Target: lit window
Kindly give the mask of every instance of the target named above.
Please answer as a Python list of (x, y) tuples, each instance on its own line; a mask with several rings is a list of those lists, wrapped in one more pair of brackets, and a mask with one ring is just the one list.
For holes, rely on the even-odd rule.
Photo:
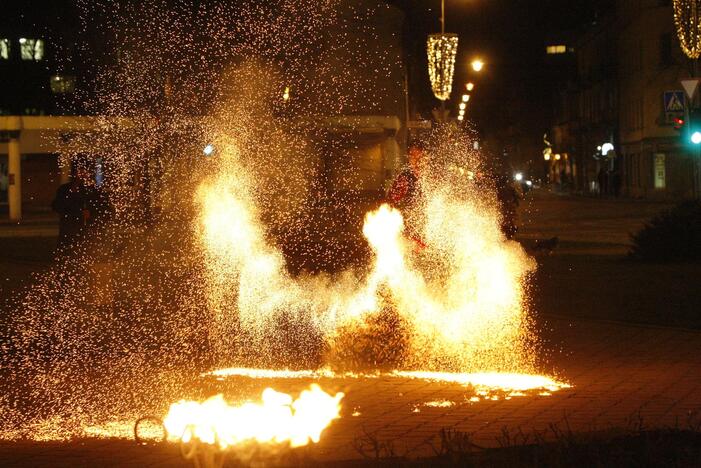
[(546, 53), (551, 55), (556, 54), (563, 54), (567, 52), (567, 48), (566, 45), (551, 45), (546, 47)]
[(55, 94), (73, 93), (75, 86), (75, 77), (68, 75), (55, 75), (50, 78), (50, 83), (51, 91)]
[(26, 60), (39, 61), (43, 59), (44, 55), (44, 41), (41, 39), (36, 39), (20, 38), (19, 41), (20, 45), (21, 59)]
[(0, 39), (0, 59), (4, 60), (8, 60), (10, 57), (10, 40), (5, 38), (1, 38), (3, 39)]

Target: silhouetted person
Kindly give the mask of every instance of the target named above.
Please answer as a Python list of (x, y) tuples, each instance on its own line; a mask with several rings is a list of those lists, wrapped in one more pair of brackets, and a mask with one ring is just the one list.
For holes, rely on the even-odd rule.
[(599, 185), (599, 192), (600, 196), (605, 196), (608, 192), (608, 174), (606, 169), (603, 165), (599, 171), (597, 176)]
[(501, 214), (501, 223), (500, 228), (507, 239), (513, 239), (517, 231), (516, 222), (516, 213), (519, 202), (519, 196), (510, 179), (505, 176), (497, 176), (496, 181), (496, 185), (497, 197)]
[(620, 170), (619, 171), (618, 169), (613, 172), (612, 177), (612, 182), (611, 180), (612, 186), (613, 194), (616, 198), (619, 197), (621, 189), (622, 182), (622, 178)]
[(100, 198), (90, 171), (83, 165), (75, 166), (71, 181), (59, 187), (51, 208), (60, 215), (59, 224), (58, 250), (68, 252), (81, 239), (87, 234), (88, 226), (94, 223), (99, 216)]

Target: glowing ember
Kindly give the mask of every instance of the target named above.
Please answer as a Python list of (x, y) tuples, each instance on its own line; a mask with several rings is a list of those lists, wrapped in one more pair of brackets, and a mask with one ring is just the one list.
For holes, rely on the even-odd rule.
[[(552, 391), (556, 391), (563, 388), (570, 388), (569, 384), (559, 382), (547, 376), (509, 373), (472, 373), (468, 374), (433, 372), (396, 371), (392, 374), (399, 377), (412, 378), (433, 381), (450, 382), (462, 385), (469, 385), (477, 388), (498, 389), (506, 391), (514, 390), (519, 391), (537, 389), (546, 389)], [(519, 393), (513, 392), (511, 396), (523, 396)]]
[(202, 403), (191, 401), (183, 401), (173, 404), (164, 420), (164, 425), (168, 432), (170, 440), (186, 442), (196, 439), (207, 444), (217, 445), (222, 449), (248, 442), (254, 442), (268, 444), (279, 444), (288, 443), (292, 447), (307, 445), (310, 441), (315, 443), (319, 441), (322, 431), (335, 419), (339, 417), (343, 393), (338, 393), (334, 396), (326, 393), (317, 385), (313, 384), (309, 390), (304, 390), (296, 401), (289, 395), (268, 388), (262, 392), (262, 403), (245, 403), (239, 406), (232, 406), (225, 402), (222, 395), (215, 396)]
[(423, 406), (429, 407), (440, 408), (444, 408), (451, 407), (455, 405), (455, 402), (447, 400), (436, 400), (434, 401), (430, 401), (423, 404)]
[(417, 379), (436, 382), (450, 383), (474, 387), (478, 393), (486, 395), (490, 391), (508, 391), (510, 396), (525, 396), (524, 390), (546, 390), (550, 392), (540, 392), (541, 395), (571, 387), (571, 385), (543, 375), (508, 373), (462, 373), (415, 371), (400, 371), (367, 373), (347, 372), (334, 372), (328, 369), (312, 370), (300, 370), (296, 371), (284, 370), (242, 368), (225, 368), (212, 371), (202, 375), (222, 378), (227, 377), (240, 377), (279, 379), (362, 378), (366, 379), (385, 378), (394, 378)]

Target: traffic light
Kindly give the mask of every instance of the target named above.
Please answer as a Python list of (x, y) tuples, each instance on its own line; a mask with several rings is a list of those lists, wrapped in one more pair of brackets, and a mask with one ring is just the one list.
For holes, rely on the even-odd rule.
[(695, 145), (701, 145), (701, 109), (692, 109), (689, 114), (688, 129), (688, 136), (689, 142)]
[(683, 129), (685, 122), (683, 118), (676, 117), (678, 118), (674, 118), (674, 129), (678, 131), (680, 131)]

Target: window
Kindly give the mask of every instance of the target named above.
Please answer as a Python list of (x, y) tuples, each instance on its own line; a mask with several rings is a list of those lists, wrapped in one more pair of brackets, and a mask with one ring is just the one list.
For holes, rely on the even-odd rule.
[(550, 55), (559, 54), (563, 54), (567, 52), (568, 50), (566, 45), (550, 45), (546, 47), (546, 53)]
[(0, 60), (8, 60), (10, 57), (10, 40), (5, 38), (1, 38), (0, 41)]
[(661, 35), (659, 41), (660, 64), (663, 68), (672, 64), (672, 34), (666, 33)]
[(68, 75), (55, 75), (50, 77), (50, 87), (53, 94), (59, 94), (72, 93), (75, 88), (75, 77)]
[(26, 60), (39, 61), (43, 59), (44, 55), (44, 41), (41, 39), (19, 38), (20, 47), (21, 59)]

